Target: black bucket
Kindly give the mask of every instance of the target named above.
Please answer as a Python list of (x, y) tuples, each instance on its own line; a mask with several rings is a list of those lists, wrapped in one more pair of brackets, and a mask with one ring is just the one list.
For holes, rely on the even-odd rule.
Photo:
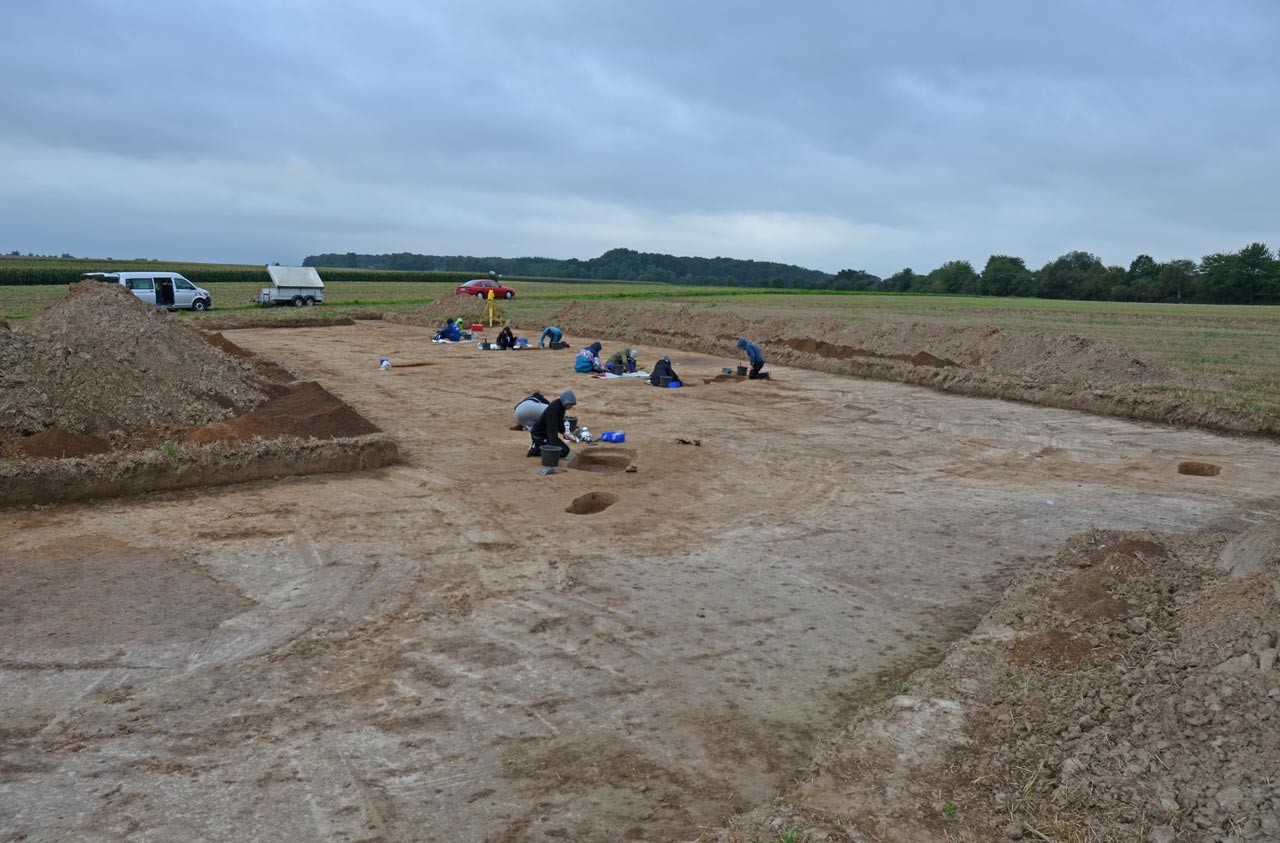
[(748, 370), (746, 366), (737, 366), (736, 372), (738, 376), (744, 376), (748, 374)]
[(541, 448), (541, 462), (544, 467), (557, 467), (562, 454), (561, 448), (556, 445), (543, 445)]
[(570, 431), (576, 430), (578, 427), (578, 418), (573, 416), (566, 416), (565, 420)]
[(669, 386), (673, 379), (671, 376), (664, 375), (658, 377), (658, 386), (665, 388)]

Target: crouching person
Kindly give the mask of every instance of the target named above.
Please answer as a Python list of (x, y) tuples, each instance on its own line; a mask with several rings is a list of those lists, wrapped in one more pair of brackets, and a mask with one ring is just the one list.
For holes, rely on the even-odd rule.
[(605, 367), (606, 371), (615, 374), (619, 374), (632, 373), (636, 371), (636, 358), (638, 353), (637, 349), (621, 349), (609, 357)]
[(603, 371), (603, 366), (599, 357), (602, 347), (601, 343), (595, 342), (580, 350), (575, 359), (575, 372), (582, 373), (591, 373)]
[(672, 381), (680, 381), (679, 377), (675, 373), (669, 356), (664, 356), (656, 363), (648, 381), (651, 385), (660, 386), (664, 377), (668, 378)]
[(528, 456), (532, 457), (540, 455), (537, 440), (532, 434), (533, 429), (550, 402), (540, 392), (534, 392), (528, 397), (521, 400), (514, 408), (514, 414), (517, 425), (525, 431), (531, 433), (531, 444)]
[(576, 398), (572, 390), (566, 390), (559, 398), (550, 402), (535, 423), (531, 431), (532, 444), (528, 456), (540, 456), (542, 447), (547, 445), (558, 446), (561, 452), (561, 459), (567, 459), (570, 454), (570, 447), (559, 437), (564, 429), (566, 411), (576, 406)]

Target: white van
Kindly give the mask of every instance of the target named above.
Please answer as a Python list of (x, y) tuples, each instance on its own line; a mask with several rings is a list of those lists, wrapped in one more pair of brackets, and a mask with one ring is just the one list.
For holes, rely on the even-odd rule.
[(180, 274), (172, 272), (146, 271), (130, 271), (107, 273), (85, 273), (82, 278), (121, 284), (141, 300), (149, 304), (170, 309), (190, 309), (194, 311), (203, 311), (212, 308), (212, 297), (208, 291), (193, 284)]

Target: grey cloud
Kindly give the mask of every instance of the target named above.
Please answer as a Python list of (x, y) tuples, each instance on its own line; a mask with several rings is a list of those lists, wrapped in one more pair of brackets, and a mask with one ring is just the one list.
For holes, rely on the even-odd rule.
[[(953, 257), (981, 262), (993, 251), (1022, 254), (1034, 265), (1080, 247), (1122, 264), (1140, 252), (1187, 258), (1265, 238), (1276, 217), (1280, 122), (1273, 107), (1280, 12), (1267, 2), (1147, 2), (809, 3), (442, 2), (161, 4), (123, 1), (24, 4), (11, 13), (12, 47), (0, 55), (0, 152), (0, 224), (13, 240), (0, 248), (235, 260), (346, 249), (588, 257), (614, 246), (792, 261), (828, 270), (857, 265), (885, 275), (907, 264), (924, 270)], [(87, 190), (117, 196), (130, 210), (108, 226), (81, 213)]]

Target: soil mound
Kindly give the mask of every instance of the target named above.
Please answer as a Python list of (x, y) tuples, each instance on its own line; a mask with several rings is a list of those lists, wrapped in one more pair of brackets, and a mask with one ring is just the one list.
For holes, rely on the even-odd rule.
[(184, 436), (184, 442), (195, 444), (248, 440), (258, 437), (266, 439), (285, 437), (332, 439), (360, 436), (380, 432), (378, 428), (314, 381), (290, 385), (283, 395), (269, 400), (253, 411), (228, 420), (196, 428)]
[(19, 440), (13, 449), (21, 456), (37, 458), (52, 458), (79, 457), (108, 452), (111, 448), (110, 442), (98, 437), (77, 435), (53, 428)]
[(0, 366), (4, 396), (0, 405), (0, 431), (30, 433), (53, 427), (81, 435), (209, 423), (265, 401), (262, 379), (251, 366), (208, 344), (201, 335), (169, 316), (165, 311), (147, 305), (118, 285), (88, 281), (71, 285), (67, 296), (21, 323), (16, 331), (0, 331)]
[(1210, 531), (1191, 535), (1092, 533), (1074, 538), (1059, 555), (1018, 578), (972, 635), (953, 646), (940, 666), (905, 679), (900, 696), (867, 711), (818, 761), (823, 772), (796, 793), (797, 809), (838, 815), (856, 809), (860, 830), (883, 841), (948, 840), (1280, 840), (1275, 771), (1280, 765), (1280, 672), (1277, 668), (1277, 615), (1280, 611), (1280, 569), (1275, 562), (1235, 578), (1217, 567), (1218, 555), (1236, 533)]
[(908, 383), (964, 395), (1007, 399), (1119, 417), (1232, 432), (1280, 436), (1280, 418), (1259, 412), (1224, 409), (1177, 398), (1180, 386), (1200, 390), (1215, 387), (1208, 379), (1191, 377), (1118, 343), (1064, 334), (1019, 334), (992, 327), (968, 327), (886, 321), (848, 325), (827, 319), (779, 318), (748, 320), (730, 310), (704, 307), (572, 302), (551, 318), (571, 334), (665, 346), (738, 359), (737, 337), (748, 336), (761, 347), (770, 362), (845, 375)]

